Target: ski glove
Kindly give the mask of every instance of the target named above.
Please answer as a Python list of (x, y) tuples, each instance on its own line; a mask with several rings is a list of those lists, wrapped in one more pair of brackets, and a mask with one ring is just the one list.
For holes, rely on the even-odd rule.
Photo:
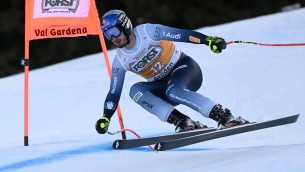
[(103, 117), (97, 121), (95, 126), (96, 130), (99, 134), (105, 134), (107, 131), (109, 126), (110, 120), (111, 119), (108, 119), (104, 114)]
[(206, 38), (206, 41), (208, 41), (208, 45), (213, 52), (216, 53), (221, 53), (223, 49), (225, 49), (227, 44), (226, 43), (224, 39), (220, 37), (212, 37), (210, 36)]

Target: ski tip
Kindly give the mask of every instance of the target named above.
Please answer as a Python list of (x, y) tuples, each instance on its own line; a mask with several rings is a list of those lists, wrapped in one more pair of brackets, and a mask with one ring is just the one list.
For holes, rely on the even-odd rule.
[(290, 118), (291, 123), (293, 123), (297, 121), (300, 115), (301, 114), (298, 114), (294, 115), (286, 117), (286, 118)]
[(301, 114), (297, 114), (295, 115), (296, 117), (296, 121), (297, 121), (300, 115)]

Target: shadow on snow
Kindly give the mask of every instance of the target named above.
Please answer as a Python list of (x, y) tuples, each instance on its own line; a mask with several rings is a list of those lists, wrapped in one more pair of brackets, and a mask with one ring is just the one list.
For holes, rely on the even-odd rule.
[(55, 162), (63, 160), (74, 157), (78, 155), (81, 155), (95, 153), (105, 151), (111, 151), (114, 149), (108, 145), (112, 145), (109, 143), (103, 143), (105, 144), (100, 144), (87, 146), (74, 149), (60, 152), (36, 158), (26, 160), (18, 162), (3, 166), (0, 166), (0, 171), (15, 170), (28, 167), (34, 166), (51, 163), (51, 162)]

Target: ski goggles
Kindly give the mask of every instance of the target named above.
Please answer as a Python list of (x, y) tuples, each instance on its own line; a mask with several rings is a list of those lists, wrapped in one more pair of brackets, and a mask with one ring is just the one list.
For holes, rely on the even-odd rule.
[(109, 40), (113, 39), (112, 38), (112, 37), (116, 38), (120, 36), (121, 34), (121, 30), (120, 29), (116, 27), (113, 27), (104, 32), (105, 37)]

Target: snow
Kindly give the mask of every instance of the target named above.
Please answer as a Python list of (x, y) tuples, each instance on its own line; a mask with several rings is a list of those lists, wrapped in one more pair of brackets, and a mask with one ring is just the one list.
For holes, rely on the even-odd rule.
[[(201, 65), (204, 76), (203, 85), (199, 92), (231, 109), (235, 115), (240, 115), (251, 121), (260, 121), (283, 117), (300, 113), (300, 117), (297, 123), (223, 138), (168, 151), (155, 153), (146, 146), (127, 150), (112, 150), (112, 141), (122, 138), (120, 134), (114, 136), (97, 134), (95, 130), (95, 121), (102, 116), (104, 99), (109, 89), (109, 80), (102, 53), (94, 54), (70, 61), (31, 71), (30, 76), (29, 129), (29, 146), (23, 146), (23, 89), (24, 75), (20, 74), (0, 79), (0, 171), (121, 171), (237, 171), (303, 171), (305, 167), (305, 129), (304, 120), (305, 106), (305, 67), (305, 47), (268, 47), (246, 44), (231, 44), (220, 54), (214, 54), (204, 45), (177, 43), (180, 48), (187, 54), (193, 57)], [(208, 35), (218, 35), (224, 37), (227, 41), (236, 40), (242, 40), (266, 43), (305, 43), (305, 8), (294, 11), (279, 13), (211, 27), (200, 28), (199, 31)], [(142, 81), (140, 77), (128, 73), (126, 79), (121, 101), (123, 116), (125, 127), (133, 130), (143, 137), (173, 133), (174, 127), (160, 121), (154, 116), (142, 109), (129, 98), (129, 89), (134, 82)], [(178, 106), (179, 110), (210, 126), (216, 126), (215, 122), (184, 106)], [(116, 114), (111, 120), (110, 130), (115, 131), (119, 129), (118, 119)], [(136, 138), (132, 133), (126, 133), (129, 139)], [(109, 51), (109, 56), (113, 59), (114, 51)]]

